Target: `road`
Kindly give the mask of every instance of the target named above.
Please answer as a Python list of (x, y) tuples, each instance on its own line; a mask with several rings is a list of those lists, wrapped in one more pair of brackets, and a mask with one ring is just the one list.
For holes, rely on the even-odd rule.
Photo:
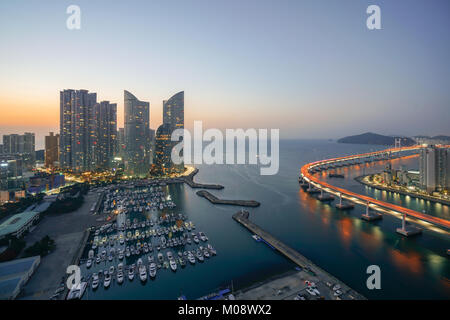
[(415, 211), (401, 206), (386, 202), (350, 191), (340, 187), (334, 186), (324, 181), (322, 181), (317, 177), (310, 173), (310, 169), (323, 164), (330, 164), (330, 163), (356, 159), (388, 152), (399, 152), (409, 150), (419, 149), (421, 147), (415, 146), (417, 147), (399, 148), (393, 148), (371, 153), (350, 156), (318, 161), (304, 165), (301, 169), (301, 174), (305, 181), (312, 183), (316, 187), (329, 192), (333, 191), (344, 196), (349, 200), (353, 202), (358, 202), (354, 200), (359, 200), (366, 204), (368, 201), (373, 206), (370, 208), (377, 209), (373, 204), (393, 211), (392, 213), (403, 214), (445, 228), (450, 229), (450, 221)]

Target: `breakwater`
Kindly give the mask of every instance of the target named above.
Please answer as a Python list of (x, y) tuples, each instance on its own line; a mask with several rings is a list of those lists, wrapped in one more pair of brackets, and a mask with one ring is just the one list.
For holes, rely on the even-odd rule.
[(192, 188), (212, 189), (220, 190), (224, 188), (224, 186), (217, 184), (206, 184), (198, 183), (194, 182), (194, 176), (198, 173), (199, 169), (196, 168), (192, 173), (184, 177), (180, 178), (181, 179)]
[(209, 201), (214, 204), (233, 205), (241, 206), (246, 207), (257, 207), (261, 204), (259, 202), (252, 200), (228, 200), (220, 199), (216, 197), (207, 191), (203, 190), (201, 190), (196, 193), (198, 196), (206, 198)]
[(297, 251), (281, 241), (268, 232), (264, 230), (254, 223), (249, 220), (249, 211), (240, 210), (231, 217), (250, 231), (258, 236), (276, 249), (276, 250), (296, 264), (304, 271), (311, 275), (316, 282), (339, 284), (343, 293), (342, 299), (361, 300), (365, 300), (366, 298), (352, 289), (344, 283), (327, 272), (316, 265)]

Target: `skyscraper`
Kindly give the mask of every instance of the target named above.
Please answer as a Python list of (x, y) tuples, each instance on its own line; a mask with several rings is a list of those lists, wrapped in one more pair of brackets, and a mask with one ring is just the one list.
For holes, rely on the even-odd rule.
[(171, 173), (175, 170), (171, 160), (172, 141), (171, 140), (171, 128), (168, 123), (164, 123), (158, 128), (156, 132), (155, 143), (155, 159), (154, 163), (156, 168), (156, 172), (160, 175), (166, 175)]
[(143, 176), (147, 175), (150, 167), (150, 129), (149, 125), (150, 119), (150, 106), (149, 102), (140, 101), (131, 93), (125, 90), (124, 95), (125, 137), (126, 143), (125, 162), (127, 174), (135, 176)]
[(59, 161), (59, 154), (58, 150), (59, 140), (59, 134), (55, 134), (51, 131), (49, 136), (45, 136), (45, 166), (47, 167), (51, 167), (55, 166), (55, 163)]
[(184, 127), (184, 91), (181, 91), (172, 96), (169, 100), (163, 100), (163, 123), (168, 124), (171, 132), (178, 128), (183, 129)]
[(90, 93), (86, 90), (68, 90), (60, 91), (60, 167), (80, 172), (93, 169), (95, 166), (95, 161), (94, 152), (96, 140), (96, 128), (95, 107), (97, 98), (95, 93)]
[[(184, 91), (181, 91), (172, 96), (169, 100), (163, 100), (163, 124), (166, 124), (171, 136), (174, 130), (179, 129), (184, 129)], [(179, 165), (173, 165), (172, 171), (179, 172), (183, 172), (184, 168), (184, 163)], [(171, 142), (171, 146), (174, 146), (179, 142), (175, 141)]]
[(419, 163), (420, 169), (420, 183), (423, 189), (425, 189), (429, 192), (448, 190), (450, 189), (450, 149), (436, 146), (431, 146), (426, 148), (421, 149), (420, 159)]
[(110, 168), (116, 151), (117, 143), (117, 104), (112, 104), (108, 101), (102, 101), (96, 105), (95, 117), (96, 123), (96, 135), (94, 139), (94, 150), (97, 167), (105, 169)]

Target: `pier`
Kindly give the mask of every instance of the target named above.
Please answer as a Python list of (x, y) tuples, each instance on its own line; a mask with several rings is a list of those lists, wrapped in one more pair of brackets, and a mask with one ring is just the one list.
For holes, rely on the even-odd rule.
[(197, 167), (192, 173), (186, 176), (182, 177), (183, 181), (187, 184), (192, 188), (212, 189), (219, 190), (223, 189), (225, 187), (224, 186), (217, 184), (203, 184), (194, 182), (193, 177), (198, 173), (199, 169)]
[(249, 220), (249, 212), (242, 210), (232, 215), (233, 219), (258, 236), (283, 255), (304, 270), (313, 277), (315, 281), (328, 282), (332, 282), (337, 283), (341, 286), (342, 290), (349, 299), (365, 300), (365, 297), (355, 291), (316, 265), (297, 251), (285, 244), (281, 241)]
[(216, 197), (207, 191), (205, 190), (201, 190), (195, 193), (197, 194), (197, 195), (205, 198), (209, 201), (214, 204), (229, 205), (233, 205), (245, 207), (256, 207), (260, 206), (260, 203), (256, 201), (252, 200), (230, 200), (220, 199)]

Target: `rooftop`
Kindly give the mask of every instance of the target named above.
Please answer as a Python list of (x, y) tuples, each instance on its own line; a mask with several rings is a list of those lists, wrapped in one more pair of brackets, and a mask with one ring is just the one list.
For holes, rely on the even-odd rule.
[[(9, 218), (1, 224), (0, 225), (0, 237), (2, 237), (11, 233), (13, 233), (21, 228), (25, 225), (36, 216), (40, 212), (36, 211), (26, 211), (21, 213), (20, 213), (13, 216)], [(0, 275), (2, 274), (0, 271)]]
[(13, 260), (8, 262), (0, 263), (0, 300), (14, 298), (18, 293), (23, 283), (27, 281), (31, 273), (37, 266), (40, 262), (40, 256), (35, 256), (22, 259)]

